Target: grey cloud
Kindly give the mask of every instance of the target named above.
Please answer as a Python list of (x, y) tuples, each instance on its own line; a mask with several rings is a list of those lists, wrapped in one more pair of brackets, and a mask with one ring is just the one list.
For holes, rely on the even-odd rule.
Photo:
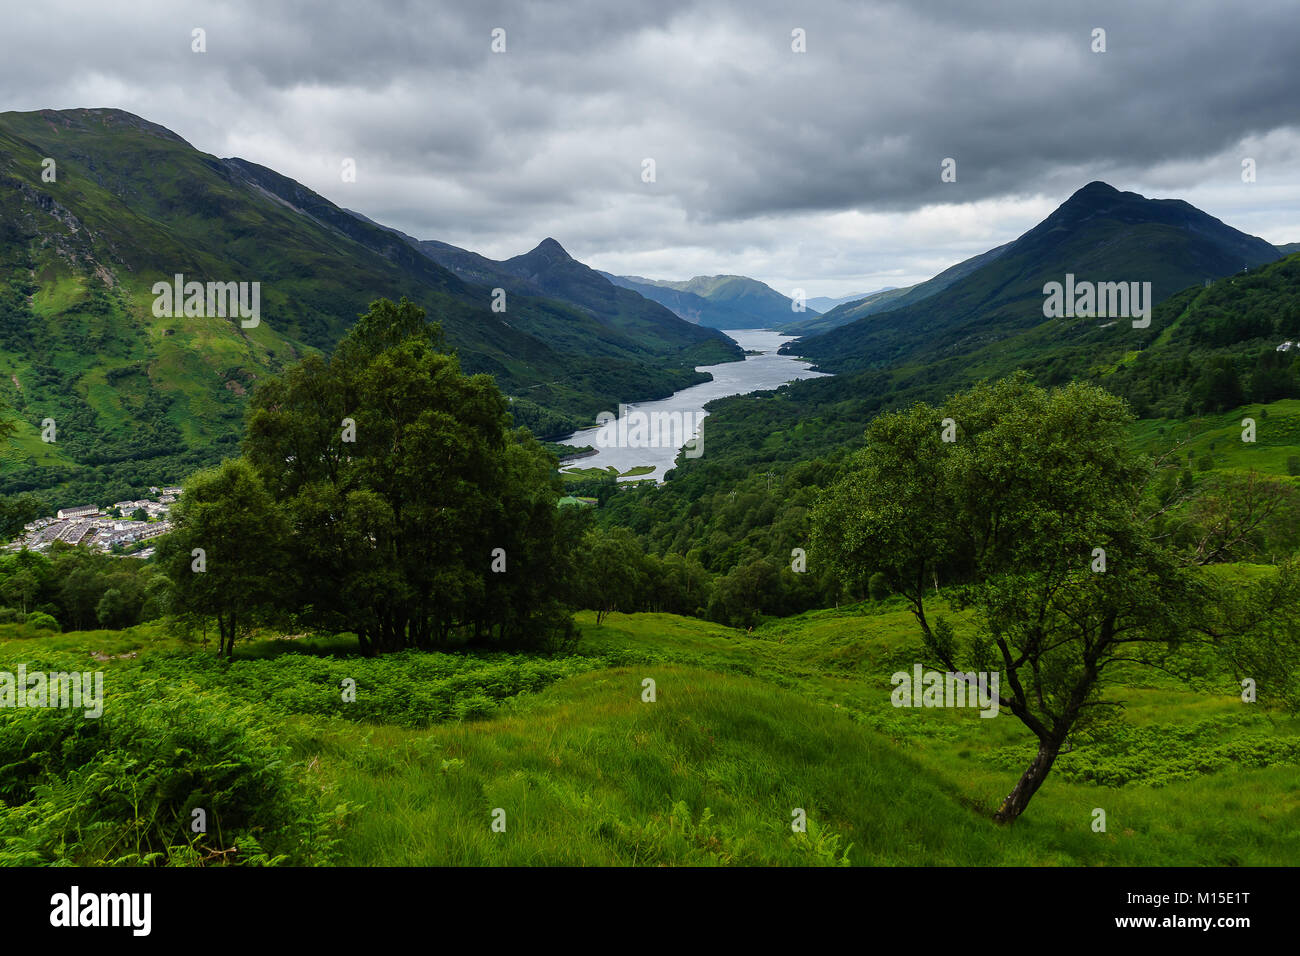
[[(1209, 211), (1242, 228), (1287, 228), (1255, 199), (1226, 192), (1238, 175), (1238, 144), (1256, 142), (1260, 167), (1296, 196), (1300, 22), (1286, 1), (1234, 5), (1184, 0), (1051, 4), (1016, 0), (784, 3), (762, 0), (612, 4), (588, 0), (547, 3), (273, 3), (92, 5), (56, 2), (8, 11), (0, 68), (9, 108), (120, 106), (167, 126), (207, 152), (241, 155), (302, 180), (334, 200), (411, 233), (483, 249), (522, 251), (546, 234), (614, 269), (656, 262), (669, 275), (717, 261), (702, 271), (765, 271), (770, 281), (808, 281), (813, 292), (854, 290), (872, 275), (924, 276), (935, 258), (947, 263), (1012, 237), (994, 229), (1024, 230), (1035, 196), (1058, 202), (1091, 178), (1168, 195), (1204, 189), (1223, 205)], [(983, 234), (936, 240), (917, 215), (929, 206), (983, 202), (1001, 211)], [(889, 236), (821, 236), (833, 217), (850, 210), (896, 214)], [(342, 185), (336, 172), (342, 157), (358, 159), (358, 183)], [(940, 183), (938, 164), (947, 156), (958, 160), (958, 183)], [(207, 29), (209, 53), (190, 53), (190, 29)], [(508, 53), (490, 53), (490, 30), (506, 28)], [(808, 53), (790, 52), (790, 30), (806, 29)], [(1107, 30), (1107, 53), (1089, 51), (1093, 27)], [(641, 183), (640, 162), (654, 157), (659, 181)]]

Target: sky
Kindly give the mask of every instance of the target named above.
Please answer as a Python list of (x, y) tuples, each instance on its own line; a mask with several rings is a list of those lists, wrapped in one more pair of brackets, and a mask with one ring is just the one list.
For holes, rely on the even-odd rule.
[[(230, 0), (219, 5), (143, 0), (125, 4), (44, 2), (7, 5), (0, 41), (0, 109), (118, 107), (165, 126), (204, 152), (261, 163), (356, 211), (422, 239), (439, 239), (500, 259), (527, 251), (549, 235), (587, 264), (611, 272), (668, 279), (727, 273), (757, 277), (786, 294), (840, 296), (919, 281), (1027, 231), (1085, 183), (1096, 180), (1154, 197), (1184, 199), (1237, 228), (1275, 243), (1300, 242), (1300, 14), (1294, 0), (1093, 0), (1085, 3), (1008, 0), (909, 0), (905, 3), (727, 0), (387, 3)], [(943, 182), (944, 160), (954, 160), (955, 181)], [(1254, 182), (1242, 181), (1245, 160), (1253, 160)]]

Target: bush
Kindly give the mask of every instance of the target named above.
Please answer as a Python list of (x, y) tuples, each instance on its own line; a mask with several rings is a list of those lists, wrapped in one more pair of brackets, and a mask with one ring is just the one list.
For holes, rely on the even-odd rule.
[(59, 631), (60, 627), (57, 620), (49, 614), (39, 611), (33, 611), (26, 616), (26, 624), (35, 629), (42, 630)]
[[(196, 687), (144, 680), (127, 691), (106, 692), (102, 718), (88, 719), (82, 710), (32, 708), (5, 712), (0, 722), (0, 865), (203, 865), (213, 863), (256, 865), (328, 863), (335, 847), (334, 831), (351, 808), (329, 804), (322, 788), (309, 784), (299, 766), (291, 763), (282, 730), (269, 726), (257, 708)], [(190, 829), (198, 808), (206, 814), (206, 832), (196, 834)]]
[[(273, 658), (225, 663), (210, 656), (185, 653), (151, 655), (138, 663), (140, 674), (160, 679), (183, 679), (225, 696), (259, 706), (262, 711), (318, 717), (339, 717), (359, 723), (382, 723), (415, 728), (443, 721), (485, 717), (508, 699), (538, 691), (563, 678), (597, 669), (602, 663), (595, 658), (573, 655), (548, 658), (498, 652), (470, 654), (405, 651), (377, 658), (337, 658), (285, 653)], [(341, 689), (343, 680), (355, 680), (356, 701), (344, 701)]]

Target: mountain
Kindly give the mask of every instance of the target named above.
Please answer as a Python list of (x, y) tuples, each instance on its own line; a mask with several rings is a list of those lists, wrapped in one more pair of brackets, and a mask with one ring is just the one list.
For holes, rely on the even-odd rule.
[(694, 354), (700, 356), (702, 365), (743, 359), (743, 351), (731, 340), (715, 329), (701, 327), (683, 319), (662, 305), (645, 298), (634, 291), (612, 283), (597, 271), (572, 258), (555, 239), (547, 238), (531, 251), (500, 263), (503, 270), (530, 283), (544, 294), (576, 305), (589, 311), (607, 325), (664, 350), (681, 348), (684, 342), (696, 347)]
[[(623, 305), (610, 314), (562, 300), (544, 289), (509, 295), (505, 314), (491, 311), (493, 282), (468, 281), (398, 236), (263, 166), (204, 154), (167, 129), (118, 109), (0, 112), (0, 396), (19, 412), (19, 433), (0, 457), (0, 493), (53, 487), (126, 497), (140, 485), (173, 483), (200, 464), (234, 453), (247, 393), (258, 380), (311, 351), (328, 351), (375, 298), (407, 296), (440, 323), (467, 371), (492, 373), (512, 401), (516, 421), (548, 437), (568, 431), (621, 402), (658, 398), (708, 377), (694, 367), (740, 357), (733, 344), (669, 315)], [(171, 283), (178, 273), (187, 281), (259, 284), (260, 316), (254, 327), (237, 318), (155, 313), (154, 283)], [(41, 441), (41, 422), (55, 421), (57, 441)], [(561, 264), (571, 286), (581, 286), (580, 270)]]
[(953, 268), (967, 272), (935, 294), (791, 344), (783, 349), (813, 360), (829, 371), (840, 372), (960, 356), (1044, 323), (1062, 334), (1063, 326), (1088, 320), (1044, 318), (1044, 285), (1072, 274), (1077, 282), (1150, 282), (1154, 303), (1184, 288), (1278, 259), (1278, 250), (1264, 240), (1241, 233), (1181, 200), (1154, 200), (1095, 181), (1080, 189), (1041, 223), (1011, 243)]
[(640, 277), (619, 276), (601, 271), (602, 276), (614, 284), (633, 291), (646, 298), (663, 305), (680, 317), (695, 324), (718, 329), (742, 328), (747, 327), (748, 317), (722, 304), (713, 302), (695, 294), (656, 284), (651, 280)]
[(663, 303), (685, 318), (713, 328), (775, 328), (790, 321), (791, 316), (816, 314), (810, 309), (802, 313), (793, 312), (792, 300), (759, 281), (748, 277), (727, 275), (701, 276), (681, 281), (649, 279), (637, 276), (613, 277), (605, 274), (609, 279)]
[(1275, 248), (1284, 256), (1288, 256), (1300, 252), (1300, 242), (1276, 246)]
[[(1137, 418), (1151, 420), (1146, 435), (1170, 433), (1160, 443), (1165, 448), (1183, 433), (1171, 424), (1181, 420), (1199, 435), (1204, 427), (1196, 417), (1222, 415), (1221, 424), (1237, 424), (1247, 415), (1263, 420), (1260, 404), (1300, 399), (1300, 348), (1286, 342), (1300, 342), (1300, 256), (1294, 255), (1204, 284), (1193, 284), (1154, 306), (1149, 327), (1135, 330), (1130, 324), (1079, 320), (1045, 322), (1005, 334), (978, 347), (957, 353), (918, 351), (904, 362), (792, 383), (778, 391), (724, 399), (709, 405), (714, 438), (705, 457), (680, 462), (674, 480), (680, 489), (728, 487), (742, 473), (756, 474), (817, 458), (832, 459), (862, 444), (864, 424), (883, 411), (905, 408), (917, 402), (940, 403), (955, 392), (1023, 370), (1040, 386), (1058, 386), (1075, 380), (1095, 384), (1127, 400)], [(1275, 408), (1266, 431), (1253, 465), (1278, 475), (1287, 471), (1285, 447), (1296, 445), (1300, 424)], [(1201, 443), (1197, 453), (1211, 452), (1218, 462), (1231, 461), (1240, 431), (1233, 431), (1234, 440), (1215, 449), (1212, 441)], [(1300, 404), (1292, 401), (1290, 415), (1294, 417)]]
[[(547, 238), (528, 253), (501, 262), (438, 240), (418, 240), (390, 227), (383, 227), (467, 282), (487, 287), (505, 289), (507, 294), (556, 299), (578, 308), (610, 328), (618, 329), (662, 350), (680, 349), (684, 342), (692, 346), (692, 357), (699, 364), (714, 364), (743, 359), (743, 352), (734, 342), (716, 330), (700, 328), (657, 303), (611, 281), (608, 276), (573, 259), (554, 238)], [(580, 349), (581, 341), (575, 337), (571, 344)], [(365, 216), (349, 211), (351, 215), (369, 222)]]
[(820, 296), (807, 299), (806, 306), (820, 313), (825, 313), (839, 306), (860, 301), (870, 296), (895, 290), (898, 287), (883, 287), (885, 288), (834, 298)]
[(890, 311), (922, 301), (942, 291), (960, 279), (999, 257), (1011, 244), (1005, 244), (954, 265), (928, 280), (911, 286), (876, 293), (862, 300), (843, 304), (821, 316), (790, 323), (783, 327), (782, 331), (801, 336), (812, 336), (849, 324), (868, 316)]

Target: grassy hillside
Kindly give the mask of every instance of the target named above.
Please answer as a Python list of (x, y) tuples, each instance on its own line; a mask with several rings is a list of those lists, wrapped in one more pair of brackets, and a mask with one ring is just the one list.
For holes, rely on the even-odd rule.
[[(1273, 721), (1240, 702), (1226, 674), (1193, 692), (1153, 672), (1122, 675), (1128, 720), (1112, 737), (1065, 755), (1024, 819), (1000, 829), (989, 817), (1030, 754), (1029, 737), (1008, 714), (988, 720), (960, 710), (896, 710), (889, 703), (889, 675), (919, 660), (914, 624), (900, 606), (887, 602), (773, 622), (749, 633), (672, 615), (613, 615), (599, 628), (591, 615), (580, 615), (582, 638), (573, 653), (555, 658), (438, 654), (371, 660), (350, 656), (348, 639), (277, 641), (248, 645), (229, 666), (177, 643), (156, 627), (35, 637), (13, 625), (0, 627), (0, 660), (108, 655), (109, 719), (114, 691), (149, 681), (239, 709), (256, 702), (262, 725), (289, 746), (293, 772), (335, 814), (336, 862), (361, 865), (529, 864), (1230, 865), (1290, 864), (1300, 851), (1300, 720)], [(337, 689), (343, 676), (357, 680), (357, 703), (344, 704)], [(20, 842), (0, 811), (1, 853)], [(808, 833), (794, 833), (789, 825), (796, 807), (807, 812)], [(1092, 832), (1093, 809), (1107, 810), (1107, 832)], [(657, 701), (642, 702), (644, 679), (656, 681)], [(505, 810), (505, 833), (490, 829), (495, 808)]]

